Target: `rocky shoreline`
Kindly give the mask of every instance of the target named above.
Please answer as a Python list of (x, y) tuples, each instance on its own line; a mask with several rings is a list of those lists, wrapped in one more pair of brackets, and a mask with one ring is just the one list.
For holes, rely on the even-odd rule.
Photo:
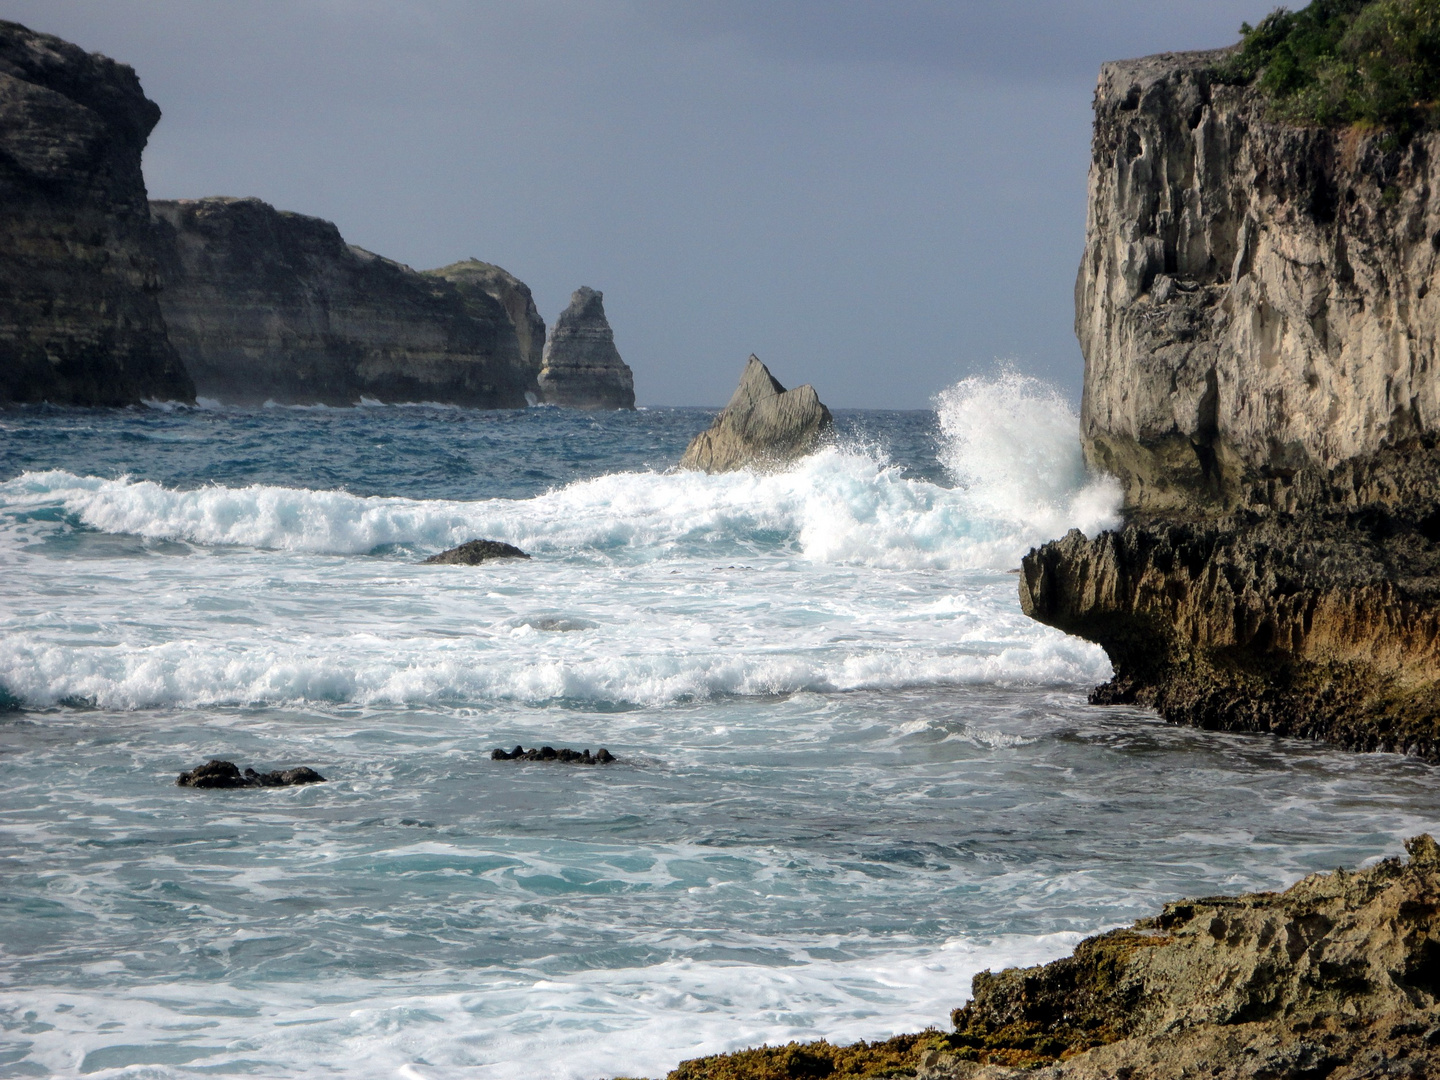
[(951, 1032), (932, 1030), (879, 1042), (837, 1047), (824, 1042), (760, 1048), (682, 1062), (668, 1080), (771, 1080), (910, 1076), (923, 1080), (1160, 1080), (1352, 1080), (1440, 1075), (1440, 846), (1424, 834), (1407, 842), (1408, 861), (1389, 857), (1364, 870), (1314, 874), (1284, 891), (1169, 902), (1158, 915), (1086, 940), (1070, 956), (1042, 966), (976, 975), (971, 1002), (953, 1012)]

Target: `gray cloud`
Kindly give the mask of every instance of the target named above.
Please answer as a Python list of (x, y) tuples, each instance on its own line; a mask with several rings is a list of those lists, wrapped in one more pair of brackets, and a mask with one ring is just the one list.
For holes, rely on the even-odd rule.
[(727, 0), (534, 0), (524, 3), (225, 0), (7, 0), (0, 13), (132, 64), (165, 113), (145, 159), (153, 197), (244, 194), (336, 221), (349, 240), (423, 268), (472, 255), (502, 264), (529, 282), (550, 319), (580, 283), (600, 287), (643, 403), (722, 403), (747, 353), (757, 351), (786, 382), (812, 381), (834, 406), (922, 407), (936, 390), (1003, 357), (1076, 391), (1081, 363), (1071, 330), (1071, 290), (1083, 232), (1090, 92), (1101, 59), (1224, 44), (1269, 5), (1228, 1), (994, 3), (927, 0)]

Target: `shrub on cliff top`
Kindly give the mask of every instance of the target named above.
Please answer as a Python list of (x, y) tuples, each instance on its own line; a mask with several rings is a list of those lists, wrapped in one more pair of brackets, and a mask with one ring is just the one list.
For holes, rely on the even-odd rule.
[(1290, 122), (1328, 126), (1356, 123), (1408, 131), (1429, 125), (1435, 118), (1440, 97), (1440, 0), (1315, 0), (1306, 8), (1293, 12), (1281, 7), (1254, 26), (1242, 25), (1240, 47), (1218, 74), (1229, 82), (1255, 82), (1270, 100), (1274, 116)]

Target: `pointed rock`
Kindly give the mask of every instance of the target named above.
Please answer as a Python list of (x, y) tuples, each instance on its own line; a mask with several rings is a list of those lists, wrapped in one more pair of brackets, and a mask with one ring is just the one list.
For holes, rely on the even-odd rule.
[(539, 382), (543, 398), (548, 403), (584, 409), (603, 410), (635, 409), (632, 371), (619, 356), (604, 310), (602, 293), (583, 286), (572, 294), (570, 305), (560, 316), (544, 347), (544, 357)]
[(812, 386), (807, 384), (787, 391), (756, 356), (751, 354), (734, 395), (709, 429), (693, 438), (681, 459), (680, 467), (714, 473), (737, 470), (745, 467), (776, 468), (814, 451), (834, 420)]

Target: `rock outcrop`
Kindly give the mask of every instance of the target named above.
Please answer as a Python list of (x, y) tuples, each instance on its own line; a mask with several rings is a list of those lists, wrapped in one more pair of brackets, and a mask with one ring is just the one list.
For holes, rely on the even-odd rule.
[(568, 307), (559, 317), (544, 346), (543, 362), (538, 381), (543, 400), (551, 404), (589, 410), (632, 410), (635, 406), (633, 374), (621, 358), (603, 308), (603, 294), (588, 287), (582, 287), (573, 293)]
[(1289, 509), (1297, 505), (1290, 481), (1305, 469), (1325, 472), (1440, 425), (1440, 369), (1436, 369), (1440, 294), (1435, 288), (1440, 235), (1440, 131), (1402, 140), (1390, 132), (1297, 127), (1269, 121), (1258, 90), (1217, 81), (1222, 52), (1165, 55), (1103, 66), (1097, 89), (1086, 248), (1076, 285), (1077, 331), (1086, 363), (1081, 429), (1090, 463), (1121, 478), (1131, 505), (1141, 510), (1224, 509), (1257, 500)]
[(491, 758), (497, 761), (540, 761), (590, 765), (595, 764), (611, 764), (617, 759), (605, 748), (600, 748), (594, 756), (587, 748), (580, 752), (569, 748), (558, 749), (546, 746), (527, 750), (518, 744), (510, 752), (500, 748), (492, 749)]
[(500, 559), (518, 559), (527, 560), (532, 557), (519, 548), (504, 542), (484, 539), (474, 539), (422, 560), (423, 564), (462, 565), (479, 565), (485, 562)]
[(1346, 1080), (1440, 1076), (1440, 849), (1428, 835), (1408, 841), (1409, 862), (1389, 858), (1364, 871), (1312, 875), (1285, 891), (1167, 903), (1160, 915), (1082, 942), (1071, 956), (1043, 966), (976, 975), (972, 1000), (951, 1015), (955, 1030), (903, 1036), (883, 1043), (836, 1047), (821, 1043), (755, 1050), (686, 1062), (670, 1074), (671, 1080), (769, 1080), (781, 1077), (872, 1077), (908, 1075), (924, 1080)]
[(134, 69), (11, 22), (0, 22), (0, 291), (0, 402), (40, 402), (82, 405), (126, 405), (146, 399), (193, 401), (193, 388), (167, 336), (159, 302), (140, 155), (161, 113), (144, 95)]
[(327, 782), (325, 778), (309, 767), (303, 767), (260, 773), (248, 767), (242, 772), (233, 762), (218, 759), (212, 759), (205, 764), (179, 774), (176, 782), (177, 786), (201, 788), (237, 788), (293, 786)]
[(503, 306), (516, 331), (522, 363), (538, 376), (542, 366), (546, 335), (546, 326), (536, 307), (530, 288), (511, 274), (498, 266), (471, 258), (442, 268), (424, 272), (454, 284), (464, 300), (476, 300), (474, 315), (487, 319), (491, 317), (489, 305), (480, 297), (489, 297)]
[(1168, 55), (1104, 66), (1097, 89), (1087, 246), (1076, 289), (1077, 327), (1086, 362), (1081, 431), (1088, 460), (1124, 483), (1128, 527), (1089, 541), (1075, 533), (1024, 558), (1020, 586), (1022, 606), (1031, 616), (1104, 644), (1116, 674), (1091, 700), (1150, 704), (1169, 720), (1205, 727), (1299, 735), (1360, 749), (1397, 749), (1440, 760), (1440, 674), (1434, 606), (1440, 590), (1440, 376), (1436, 370), (1440, 296), (1432, 297), (1440, 254), (1440, 134), (1299, 128), (1270, 120), (1258, 89), (1222, 83), (1224, 52)]
[(538, 373), (522, 352), (514, 323), (503, 304), (483, 289), (457, 285), (441, 275), (426, 275), (346, 243), (333, 223), (278, 210), (256, 199), (209, 198), (151, 203), (161, 250), (163, 291), (160, 298), (172, 340), (194, 380), (197, 394), (227, 402), (351, 405), (366, 397), (389, 403), (431, 401), (485, 408), (524, 408)]
[(692, 439), (680, 461), (680, 468), (716, 473), (749, 467), (762, 469), (782, 466), (814, 451), (833, 424), (833, 418), (811, 385), (806, 384), (787, 391), (755, 355), (750, 356), (733, 397), (708, 429)]

